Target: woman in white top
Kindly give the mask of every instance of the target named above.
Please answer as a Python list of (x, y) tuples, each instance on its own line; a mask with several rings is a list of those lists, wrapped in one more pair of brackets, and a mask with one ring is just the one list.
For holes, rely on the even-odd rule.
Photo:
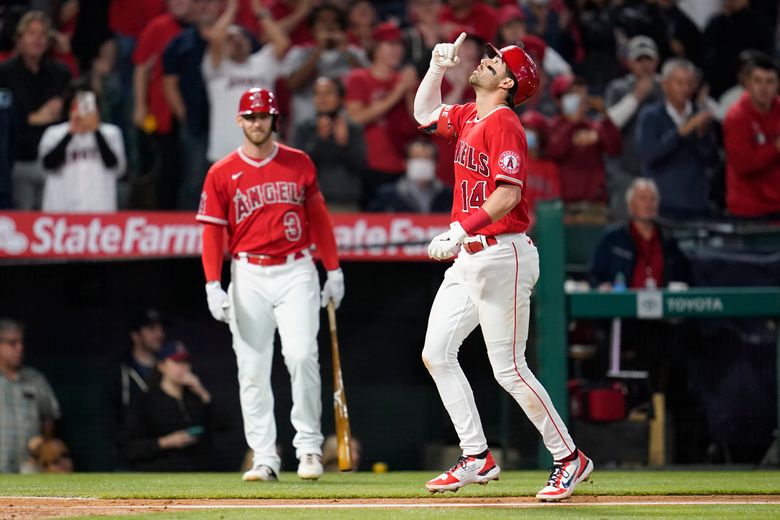
[(88, 88), (78, 87), (71, 103), (69, 121), (48, 127), (41, 138), (38, 156), (47, 175), (44, 187), (42, 209), (46, 212), (112, 212), (117, 210), (117, 178), (123, 174), (126, 166), (125, 150), (120, 129), (114, 125), (100, 122), (95, 93)]

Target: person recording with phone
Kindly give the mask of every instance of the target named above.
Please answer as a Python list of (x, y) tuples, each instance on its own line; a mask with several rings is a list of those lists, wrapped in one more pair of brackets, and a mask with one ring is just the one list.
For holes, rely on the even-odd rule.
[(184, 345), (178, 342), (170, 342), (163, 345), (157, 355), (155, 370), (150, 377), (148, 391), (142, 395), (128, 416), (128, 434), (125, 457), (128, 462), (128, 469), (136, 471), (203, 471), (211, 469), (211, 452), (209, 440), (210, 434), (224, 424), (224, 420), (212, 405), (211, 395), (192, 370), (191, 357)]
[(39, 146), (38, 156), (43, 170), (47, 173), (44, 185), (42, 209), (47, 212), (112, 212), (117, 210), (117, 178), (124, 173), (126, 162), (124, 146), (120, 129), (115, 125), (101, 122), (96, 93), (82, 84), (74, 88), (68, 121), (48, 127), (43, 134)]

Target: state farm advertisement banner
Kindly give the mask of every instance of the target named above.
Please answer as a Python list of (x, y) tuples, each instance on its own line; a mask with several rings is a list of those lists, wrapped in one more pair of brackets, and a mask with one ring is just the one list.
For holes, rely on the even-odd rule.
[[(195, 222), (193, 214), (185, 212), (121, 212), (110, 214), (55, 214), (10, 211), (0, 213), (0, 261), (31, 261), (38, 260), (59, 261), (161, 258), (199, 256), (201, 248), (201, 224)], [(375, 214), (359, 214), (333, 214), (335, 236), (340, 250), (340, 257), (345, 260), (390, 260), (394, 261), (427, 260), (427, 243), (432, 237), (448, 229), (449, 215)]]

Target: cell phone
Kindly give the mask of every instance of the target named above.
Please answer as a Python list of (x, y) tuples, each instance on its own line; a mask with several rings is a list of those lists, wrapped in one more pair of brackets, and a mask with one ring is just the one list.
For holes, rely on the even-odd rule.
[(196, 426), (192, 426), (186, 429), (185, 431), (192, 436), (195, 437), (202, 435), (205, 431), (203, 426), (197, 425)]
[(79, 92), (76, 98), (77, 112), (79, 116), (84, 116), (92, 113), (96, 111), (97, 107), (96, 102), (96, 95), (92, 92)]

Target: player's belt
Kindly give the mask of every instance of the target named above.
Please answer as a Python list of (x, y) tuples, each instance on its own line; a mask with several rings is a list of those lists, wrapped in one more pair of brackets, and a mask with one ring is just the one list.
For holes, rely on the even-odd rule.
[(281, 265), (306, 257), (306, 254), (303, 249), (289, 255), (283, 256), (276, 256), (257, 254), (251, 254), (242, 252), (234, 255), (234, 258), (255, 265), (267, 267)]
[(462, 245), (463, 249), (469, 254), (475, 254), (491, 246), (498, 244), (498, 239), (494, 236), (475, 235), (475, 236), (466, 238)]

